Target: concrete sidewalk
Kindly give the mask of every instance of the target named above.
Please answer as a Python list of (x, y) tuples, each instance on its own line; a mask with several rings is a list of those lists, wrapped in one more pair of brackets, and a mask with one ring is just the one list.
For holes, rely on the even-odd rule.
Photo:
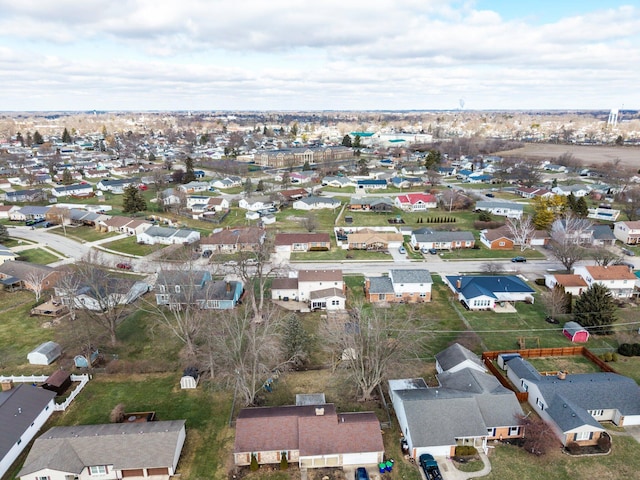
[(475, 472), (463, 472), (455, 468), (453, 461), (449, 458), (443, 460), (439, 458), (437, 460), (444, 480), (464, 480), (486, 476), (491, 472), (491, 465), (487, 456), (483, 453), (479, 451), (479, 455), (484, 465), (482, 470)]

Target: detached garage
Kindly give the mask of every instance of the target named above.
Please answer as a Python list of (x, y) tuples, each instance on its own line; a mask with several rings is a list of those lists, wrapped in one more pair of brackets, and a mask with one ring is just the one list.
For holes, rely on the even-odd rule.
[(564, 336), (568, 338), (571, 342), (578, 343), (584, 343), (588, 341), (590, 335), (588, 331), (577, 322), (572, 321), (564, 324), (563, 328), (563, 332)]
[(35, 365), (49, 365), (62, 355), (62, 347), (54, 342), (50, 341), (42, 344), (28, 354), (27, 358), (30, 364)]

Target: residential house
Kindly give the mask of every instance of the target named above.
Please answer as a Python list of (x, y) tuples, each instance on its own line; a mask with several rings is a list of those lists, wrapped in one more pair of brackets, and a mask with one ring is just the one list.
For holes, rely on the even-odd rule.
[(578, 184), (572, 185), (559, 185), (551, 189), (552, 192), (557, 195), (569, 196), (572, 192), (575, 197), (583, 197), (589, 195), (591, 189), (588, 185)]
[(574, 268), (574, 274), (579, 275), (586, 282), (589, 287), (596, 283), (608, 288), (614, 298), (631, 298), (634, 292), (636, 277), (628, 266), (623, 265), (593, 266), (578, 266)]
[(27, 384), (21, 384), (13, 388), (12, 381), (3, 381), (3, 387), (0, 393), (0, 425), (2, 425), (2, 435), (0, 435), (0, 477), (3, 477), (22, 452), (28, 445), (54, 411), (54, 399), (57, 393)]
[(432, 249), (441, 250), (452, 250), (462, 248), (473, 248), (475, 244), (475, 238), (472, 232), (462, 231), (436, 231), (426, 228), (414, 230), (411, 235), (410, 242), (411, 246), (416, 250)]
[(297, 189), (282, 190), (278, 192), (279, 197), (281, 198), (283, 202), (292, 202), (300, 199), (309, 195), (309, 193), (306, 189), (302, 188), (295, 188)]
[[(113, 276), (104, 271), (95, 269), (92, 273), (93, 278), (89, 279), (70, 272), (65, 275), (66, 281), (58, 280), (54, 288), (55, 297), (59, 298), (62, 304), (77, 309), (83, 309), (100, 312), (117, 305), (129, 305), (149, 291), (150, 287), (148, 283), (129, 278), (122, 278)], [(67, 279), (71, 276), (72, 280)]]
[(35, 441), (18, 475), (21, 480), (43, 479), (56, 480), (76, 479), (81, 480), (89, 480), (98, 476), (104, 479), (146, 479), (169, 480), (175, 473), (186, 437), (185, 420), (135, 423), (119, 423), (54, 427), (48, 430)]
[(356, 184), (356, 190), (376, 190), (387, 189), (387, 181), (382, 179), (364, 179), (362, 180), (358, 180)]
[(507, 378), (522, 392), (528, 392), (528, 402), (536, 413), (551, 426), (556, 436), (565, 446), (572, 442), (576, 442), (580, 445), (596, 445), (598, 439), (605, 431), (600, 422), (611, 422), (618, 426), (640, 425), (640, 388), (634, 380), (615, 373), (605, 372), (574, 374), (562, 372), (557, 376), (542, 375), (528, 362), (517, 355), (506, 361)]
[(136, 235), (144, 232), (154, 225), (150, 222), (143, 219), (137, 219), (119, 216), (114, 216), (104, 220), (100, 221), (99, 224), (101, 228), (109, 232), (116, 232), (131, 235)]
[(0, 267), (0, 283), (5, 289), (14, 290), (23, 288), (32, 291), (37, 290), (41, 291), (53, 288), (61, 274), (60, 271), (49, 266), (19, 261), (21, 262), (4, 262)]
[(430, 302), (433, 282), (429, 271), (425, 269), (414, 270), (402, 269), (390, 269), (388, 276), (372, 277), (367, 277), (365, 281), (365, 285), (364, 289), (367, 300), (373, 303), (413, 303)]
[(15, 205), (0, 205), (0, 218), (9, 219), (12, 212), (17, 211), (21, 208)]
[(348, 249), (353, 250), (383, 250), (396, 249), (403, 245), (404, 239), (403, 235), (400, 233), (387, 232), (374, 230), (365, 228), (353, 233), (349, 233), (347, 236)]
[(274, 242), (276, 252), (296, 252), (319, 251), (326, 251), (330, 249), (330, 235), (327, 233), (277, 233)]
[(633, 245), (640, 243), (640, 221), (621, 221), (615, 223), (613, 231), (615, 238), (626, 244)]
[(28, 205), (23, 207), (16, 211), (10, 212), (10, 220), (16, 221), (37, 220), (44, 220), (48, 211), (52, 208), (48, 206), (36, 206)]
[(516, 188), (515, 193), (520, 196), (524, 198), (531, 199), (539, 197), (546, 198), (553, 196), (553, 192), (545, 188), (539, 187), (527, 187), (521, 186)]
[(475, 210), (484, 210), (491, 214), (511, 218), (520, 218), (522, 215), (524, 210), (524, 206), (515, 202), (499, 201), (477, 201), (476, 203)]
[(230, 176), (220, 179), (214, 179), (209, 182), (209, 186), (218, 189), (225, 189), (238, 187), (242, 185), (242, 178), (235, 176)]
[(289, 175), (289, 182), (292, 184), (300, 184), (309, 183), (313, 178), (316, 172), (312, 171), (304, 171), (300, 172), (291, 172)]
[(11, 249), (5, 246), (0, 244), (0, 265), (1, 265), (8, 261), (12, 261), (19, 257), (19, 255), (11, 250)]
[(609, 225), (592, 225), (590, 229), (591, 231), (592, 239), (591, 244), (594, 246), (615, 246), (616, 238), (612, 230)]
[(220, 212), (228, 210), (230, 206), (229, 202), (226, 198), (222, 197), (209, 197), (207, 204), (207, 209), (210, 211)]
[(350, 211), (372, 212), (381, 213), (391, 213), (395, 207), (392, 199), (384, 197), (351, 197), (351, 198), (347, 207)]
[(160, 198), (162, 202), (163, 206), (168, 207), (175, 205), (181, 205), (185, 200), (184, 193), (173, 188), (168, 188), (163, 190), (160, 194)]
[(463, 305), (470, 310), (496, 310), (501, 304), (522, 301), (533, 303), (535, 291), (517, 276), (509, 275), (480, 276), (460, 275), (444, 276), (445, 282)]
[(96, 184), (96, 188), (103, 191), (107, 191), (116, 194), (123, 194), (125, 188), (131, 185), (135, 185), (137, 186), (142, 183), (139, 177), (130, 177), (132, 178), (112, 179), (107, 178), (101, 180)]
[(65, 185), (54, 187), (51, 192), (56, 198), (71, 196), (89, 196), (93, 195), (93, 185), (86, 183), (78, 183), (80, 184)]
[(522, 438), (525, 429), (519, 425), (518, 417), (524, 415), (514, 392), (501, 385), (495, 377), (470, 366), (459, 370), (443, 372), (437, 375), (438, 385), (430, 388), (422, 378), (389, 380), (390, 397), (402, 432), (409, 448), (409, 455), (416, 460), (423, 454), (449, 457), (455, 455), (455, 447), (459, 445), (470, 445), (486, 453), (488, 451), (487, 440), (512, 439)]
[(397, 196), (394, 201), (396, 207), (409, 212), (424, 211), (431, 209), (436, 208), (437, 202), (435, 195), (420, 193), (411, 193)]
[(389, 179), (389, 184), (394, 187), (400, 189), (409, 188), (422, 185), (423, 183), (422, 179), (413, 177), (406, 177), (394, 176)]
[(161, 305), (167, 305), (175, 309), (179, 309), (187, 305), (196, 305), (202, 309), (232, 309), (237, 305), (244, 291), (242, 281), (213, 281), (209, 271), (191, 270), (187, 271), (179, 270), (160, 270), (155, 288), (156, 304)]
[(12, 203), (21, 203), (34, 202), (44, 200), (47, 198), (46, 192), (41, 189), (27, 189), (23, 190), (17, 190), (10, 192), (5, 192), (5, 201)]
[(589, 286), (585, 280), (580, 275), (574, 274), (545, 274), (545, 286), (550, 289), (554, 289), (557, 285), (563, 288), (565, 293), (570, 293), (575, 296), (581, 295)]
[(221, 230), (201, 239), (200, 242), (200, 247), (203, 252), (210, 251), (213, 253), (223, 253), (250, 252), (259, 250), (266, 237), (266, 230), (256, 227), (235, 227)]
[(293, 203), (292, 208), (299, 210), (307, 210), (330, 209), (334, 210), (340, 207), (341, 203), (340, 200), (330, 197), (308, 196), (295, 201)]
[(346, 300), (344, 283), (341, 270), (299, 270), (296, 277), (275, 278), (272, 283), (272, 300), (293, 300), (308, 304), (311, 310), (321, 309), (326, 310), (344, 310)]
[(236, 421), (236, 434), (234, 448), (234, 464), (240, 466), (250, 465), (253, 456), (259, 464), (280, 464), (284, 455), (290, 464), (297, 464), (302, 468), (374, 466), (383, 461), (384, 447), (379, 421), (374, 412), (337, 413), (334, 404), (323, 403), (315, 405), (298, 405), (271, 407), (246, 408), (241, 410)]
[(357, 182), (347, 177), (343, 176), (325, 176), (321, 182), (322, 186), (327, 186), (337, 188), (341, 188), (345, 187), (356, 186)]
[(143, 232), (137, 234), (136, 236), (138, 244), (139, 243), (151, 245), (158, 244), (172, 245), (170, 244), (190, 244), (200, 240), (200, 232), (195, 230), (185, 229), (178, 229), (170, 227), (151, 226)]
[(494, 229), (485, 229), (480, 232), (480, 242), (490, 249), (495, 250), (513, 250), (515, 243), (510, 232), (509, 228), (507, 225)]
[(252, 196), (240, 199), (238, 204), (240, 208), (247, 210), (256, 212), (262, 210), (267, 210), (275, 207), (275, 203), (270, 197), (266, 196)]
[(179, 186), (176, 188), (186, 194), (208, 191), (210, 187), (209, 182), (193, 181)]

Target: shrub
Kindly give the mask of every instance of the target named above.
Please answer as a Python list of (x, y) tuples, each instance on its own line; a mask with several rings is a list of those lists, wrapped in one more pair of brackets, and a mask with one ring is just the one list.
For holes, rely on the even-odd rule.
[(627, 343), (622, 343), (618, 348), (618, 353), (621, 355), (626, 356), (628, 357), (633, 356), (633, 348), (631, 344)]
[(118, 403), (113, 409), (110, 414), (110, 419), (111, 423), (122, 423), (124, 420), (125, 409), (125, 405), (122, 403)]
[(640, 343), (636, 343), (632, 344), (632, 352), (633, 356), (640, 356)]
[(607, 352), (602, 355), (604, 361), (607, 362), (611, 362), (613, 358), (611, 352)]
[(567, 444), (566, 447), (569, 452), (574, 455), (579, 454), (581, 449), (580, 445), (576, 442), (575, 441)]
[(610, 450), (611, 446), (611, 440), (609, 436), (607, 435), (601, 435), (598, 439), (597, 443), (599, 448), (604, 452), (608, 452)]
[(281, 454), (280, 469), (282, 470), (286, 470), (288, 469), (288, 465), (287, 454), (286, 452), (282, 452)]
[(618, 361), (618, 357), (617, 353), (614, 352), (610, 355), (612, 355), (612, 359), (611, 360), (612, 362), (616, 362)]
[(257, 471), (259, 468), (259, 466), (256, 455), (252, 453), (251, 457), (250, 470), (253, 471)]
[(477, 454), (477, 451), (475, 447), (468, 445), (463, 445), (459, 446), (456, 446), (455, 451), (455, 456), (461, 456), (459, 457), (468, 456), (472, 456)]

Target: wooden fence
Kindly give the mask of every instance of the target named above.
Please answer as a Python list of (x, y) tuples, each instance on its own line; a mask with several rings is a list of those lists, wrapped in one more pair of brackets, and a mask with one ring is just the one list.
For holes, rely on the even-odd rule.
[[(64, 411), (87, 384), (91, 378), (89, 374), (83, 374), (79, 375), (71, 375), (70, 378), (72, 382), (80, 382), (73, 391), (72, 391), (63, 403), (54, 405), (54, 411)], [(11, 381), (14, 383), (43, 383), (50, 377), (46, 375), (21, 375), (19, 376), (0, 376), (0, 383), (6, 381)]]

